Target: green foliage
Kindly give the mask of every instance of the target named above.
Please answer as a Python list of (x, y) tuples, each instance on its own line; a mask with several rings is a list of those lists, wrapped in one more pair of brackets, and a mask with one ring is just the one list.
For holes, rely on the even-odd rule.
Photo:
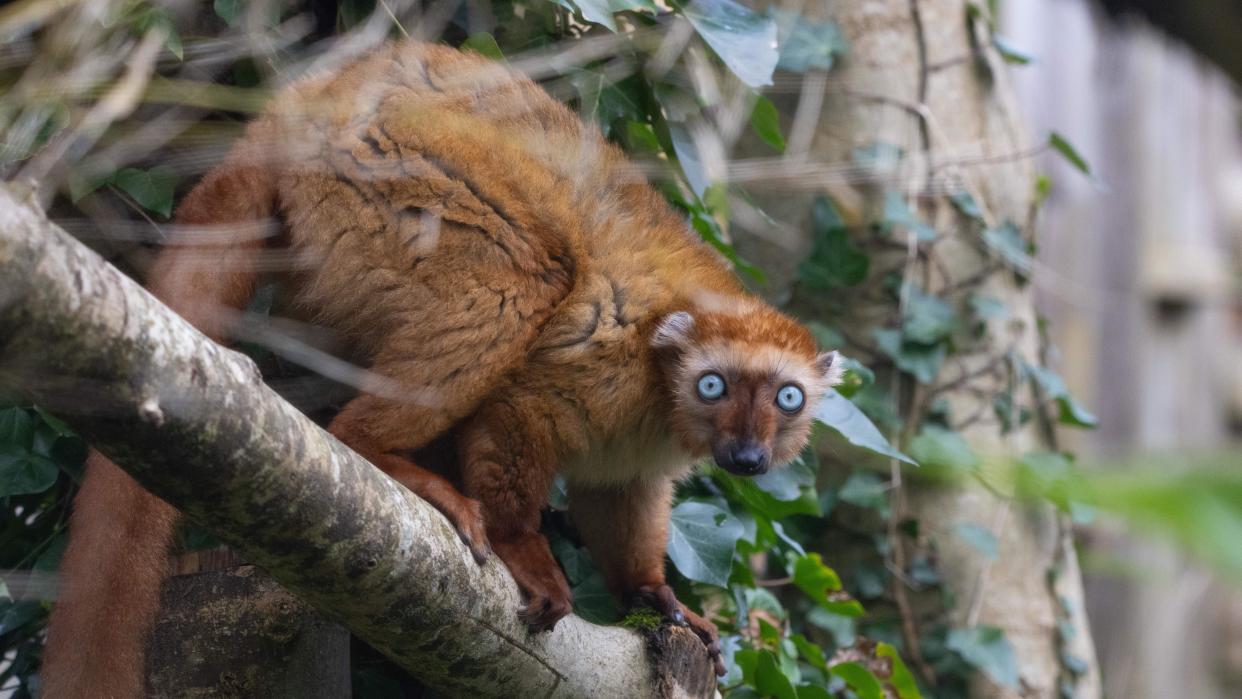
[(668, 550), (669, 556), (680, 572), (690, 580), (721, 586), (727, 585), (736, 544), (742, 533), (742, 524), (727, 511), (708, 503), (687, 501), (678, 505), (672, 510)]
[(683, 13), (704, 40), (737, 78), (750, 87), (756, 88), (772, 84), (772, 76), (779, 58), (776, 22), (770, 17), (759, 14), (732, 0), (691, 0), (683, 7)]
[(1001, 630), (994, 627), (975, 627), (967, 629), (953, 629), (948, 633), (947, 647), (958, 654), (966, 661), (984, 672), (996, 683), (1007, 688), (1016, 689), (1018, 685), (1017, 664), (1013, 649)]
[(1048, 143), (1054, 150), (1060, 154), (1074, 167), (1086, 175), (1090, 175), (1090, 168), (1087, 162), (1065, 137), (1056, 131), (1052, 131), (1049, 135)]

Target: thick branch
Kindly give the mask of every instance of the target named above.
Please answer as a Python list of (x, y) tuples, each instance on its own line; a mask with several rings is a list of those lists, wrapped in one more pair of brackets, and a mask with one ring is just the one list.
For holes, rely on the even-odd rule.
[(212, 343), (135, 284), (0, 185), (0, 385), (26, 394), (61, 415), (93, 445), (120, 464), (143, 485), (228, 542), (294, 592), (428, 684), (449, 694), (482, 697), (711, 696), (715, 680), (702, 643), (682, 629), (662, 630), (646, 640), (630, 630), (595, 626), (571, 615), (551, 633), (530, 634), (518, 618), (519, 592), (498, 558), (478, 566), (441, 515), (320, 429), (264, 385), (249, 359)]

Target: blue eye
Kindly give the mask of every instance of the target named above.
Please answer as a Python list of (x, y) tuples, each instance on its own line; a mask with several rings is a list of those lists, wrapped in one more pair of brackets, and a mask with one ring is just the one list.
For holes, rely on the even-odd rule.
[(719, 398), (725, 393), (725, 383), (723, 377), (716, 373), (708, 373), (699, 378), (697, 385), (697, 390), (700, 397), (706, 401), (711, 401)]
[(776, 402), (781, 409), (787, 412), (795, 412), (803, 406), (804, 400), (804, 393), (798, 386), (791, 384), (785, 384), (778, 392)]

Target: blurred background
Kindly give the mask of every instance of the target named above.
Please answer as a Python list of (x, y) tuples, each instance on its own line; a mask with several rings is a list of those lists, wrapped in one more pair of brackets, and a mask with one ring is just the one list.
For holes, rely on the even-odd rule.
[[(614, 0), (16, 0), (0, 3), (0, 174), (8, 187), (28, 189), (56, 224), (138, 279), (173, 231), (174, 204), (215, 163), (274, 91), (304, 76), (334, 70), (385, 41), (414, 37), (474, 50), (532, 77), (628, 153), (694, 231), (724, 255), (751, 289), (807, 321), (821, 343), (848, 356), (847, 381), (822, 412), (819, 444), (789, 470), (751, 483), (704, 469), (680, 488), (669, 555), (679, 595), (719, 624), (731, 670), (719, 687), (728, 697), (1078, 697), (1215, 699), (1242, 696), (1242, 39), (1242, 5), (1228, 0), (820, 0), (773, 2)], [(0, 694), (37, 696), (41, 646), (85, 446), (50, 409), (0, 394), (0, 567)], [(352, 389), (311, 328), (294, 328), (271, 311), (274, 289), (252, 302), (250, 335), (237, 338), (283, 396), (317, 418), (328, 415)], [(599, 623), (618, 620), (554, 493), (546, 531), (579, 599), (576, 612)], [(357, 645), (353, 656), (355, 697), (436, 696)], [(189, 531), (187, 551), (214, 546), (208, 533)], [(718, 534), (677, 538), (678, 526), (710, 528)]]
[[(1038, 306), (1050, 317), (1066, 380), (1099, 417), (1099, 429), (1067, 435), (1083, 456), (1117, 470), (1136, 467), (1126, 457), (1157, 456), (1145, 464), (1174, 471), (1195, 468), (1197, 453), (1230, 452), (1229, 466), (1242, 467), (1242, 140), (1236, 58), (1221, 65), (1204, 57), (1227, 39), (1239, 8), (1204, 2), (1166, 3), (1203, 16), (1201, 24), (1159, 16), (1173, 10), (1156, 8), (1157, 28), (1140, 11), (1111, 16), (1096, 3), (1076, 0), (1004, 0), (1001, 16), (1006, 35), (1037, 59), (1028, 69), (1014, 71), (1015, 91), (1030, 130), (1064, 131), (1092, 165), (1098, 181), (1067, 177), (1067, 165), (1050, 156), (1040, 156), (1060, 185), (1048, 196), (1039, 226), (1040, 257), (1048, 271), (1036, 281)], [(1138, 536), (1116, 522), (1103, 520), (1079, 527), (1087, 605), (1108, 697), (1242, 697), (1242, 598), (1235, 577), (1223, 576), (1170, 544)]]

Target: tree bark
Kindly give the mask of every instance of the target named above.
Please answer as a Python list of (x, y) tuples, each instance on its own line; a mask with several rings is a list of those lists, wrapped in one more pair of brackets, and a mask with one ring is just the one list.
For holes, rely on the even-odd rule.
[[(907, 446), (933, 398), (944, 398), (954, 419), (973, 417), (959, 431), (983, 458), (1004, 459), (1054, 447), (1036, 419), (1005, 434), (990, 402), (1005, 380), (1003, 371), (988, 371), (1011, 350), (1037, 366), (1040, 348), (1031, 287), (1017, 283), (980, 241), (979, 231), (949, 204), (948, 193), (964, 191), (974, 196), (990, 226), (1009, 220), (1028, 230), (1035, 179), (1028, 160), (1034, 152), (1019, 122), (1003, 62), (989, 44), (983, 20), (969, 20), (964, 0), (869, 0), (865, 2), (807, 3), (802, 13), (811, 19), (835, 21), (850, 43), (849, 53), (826, 77), (806, 76), (797, 96), (775, 95), (788, 134), (799, 108), (823, 98), (824, 107), (810, 141), (798, 150), (793, 134), (786, 159), (804, 171), (822, 173), (814, 189), (831, 194), (849, 224), (860, 226), (878, 217), (883, 189), (897, 190), (941, 236), (934, 244), (935, 265), (899, 235), (897, 249), (873, 255), (869, 287), (886, 273), (897, 272), (962, 309), (971, 294), (982, 293), (1004, 302), (1009, 317), (992, 320), (979, 340), (955, 337), (957, 349), (928, 386), (901, 378), (899, 409), (907, 425), (893, 440)], [(971, 692), (974, 697), (1057, 697), (1067, 679), (1080, 697), (1099, 696), (1098, 672), (1083, 607), (1082, 584), (1068, 522), (1052, 505), (1020, 503), (972, 481), (949, 487), (917, 480), (917, 469), (903, 475), (894, 468), (893, 560), (906, 574), (913, 554), (921, 551), (934, 559), (949, 594), (916, 596), (910, 588), (895, 591), (907, 657), (919, 669), (918, 633), (943, 614), (954, 628), (987, 625), (1001, 628), (1015, 651), (1020, 679), (1017, 688), (1004, 688), (980, 675)], [(769, 277), (770, 293), (809, 318), (822, 312), (824, 298), (795, 288), (796, 264), (811, 250), (809, 194), (770, 193), (759, 201), (807, 236), (782, 245), (741, 234), (737, 245), (743, 256), (776, 273)], [(844, 291), (846, 316), (831, 319), (859, 343), (845, 352), (877, 350), (868, 343), (871, 329), (893, 317), (895, 308)], [(904, 152), (895, 169), (879, 180), (839, 166), (856, 163), (855, 149), (878, 143), (898, 145)], [(982, 525), (997, 535), (999, 554), (992, 561), (955, 533), (960, 523)], [(910, 542), (894, 525), (907, 516), (919, 523), (918, 541)], [(1088, 671), (1076, 680), (1064, 665), (1067, 654), (1083, 661)], [(1026, 387), (1014, 394), (1016, 405), (1034, 408), (1036, 397)], [(850, 552), (828, 551), (832, 564), (855, 558)], [(944, 597), (957, 600), (952, 609), (938, 608)], [(1075, 633), (1059, 639), (1058, 625)]]
[(47, 220), (36, 208), (0, 185), (0, 386), (16, 390), (56, 413), (142, 484), (270, 573), (276, 580), (427, 684), (449, 695), (482, 697), (711, 696), (716, 688), (712, 665), (701, 642), (688, 630), (664, 628), (645, 638), (627, 629), (596, 626), (570, 615), (551, 633), (530, 634), (517, 615), (519, 591), (498, 558), (477, 565), (445, 517), (328, 435), (264, 385), (252, 361), (211, 342), (134, 283)]
[(252, 565), (222, 570), (205, 571), (172, 577), (163, 585), (161, 613), (148, 644), (146, 696), (156, 698), (230, 699), (236, 697), (266, 697), (272, 699), (347, 699), (351, 692), (349, 633), (329, 621)]

